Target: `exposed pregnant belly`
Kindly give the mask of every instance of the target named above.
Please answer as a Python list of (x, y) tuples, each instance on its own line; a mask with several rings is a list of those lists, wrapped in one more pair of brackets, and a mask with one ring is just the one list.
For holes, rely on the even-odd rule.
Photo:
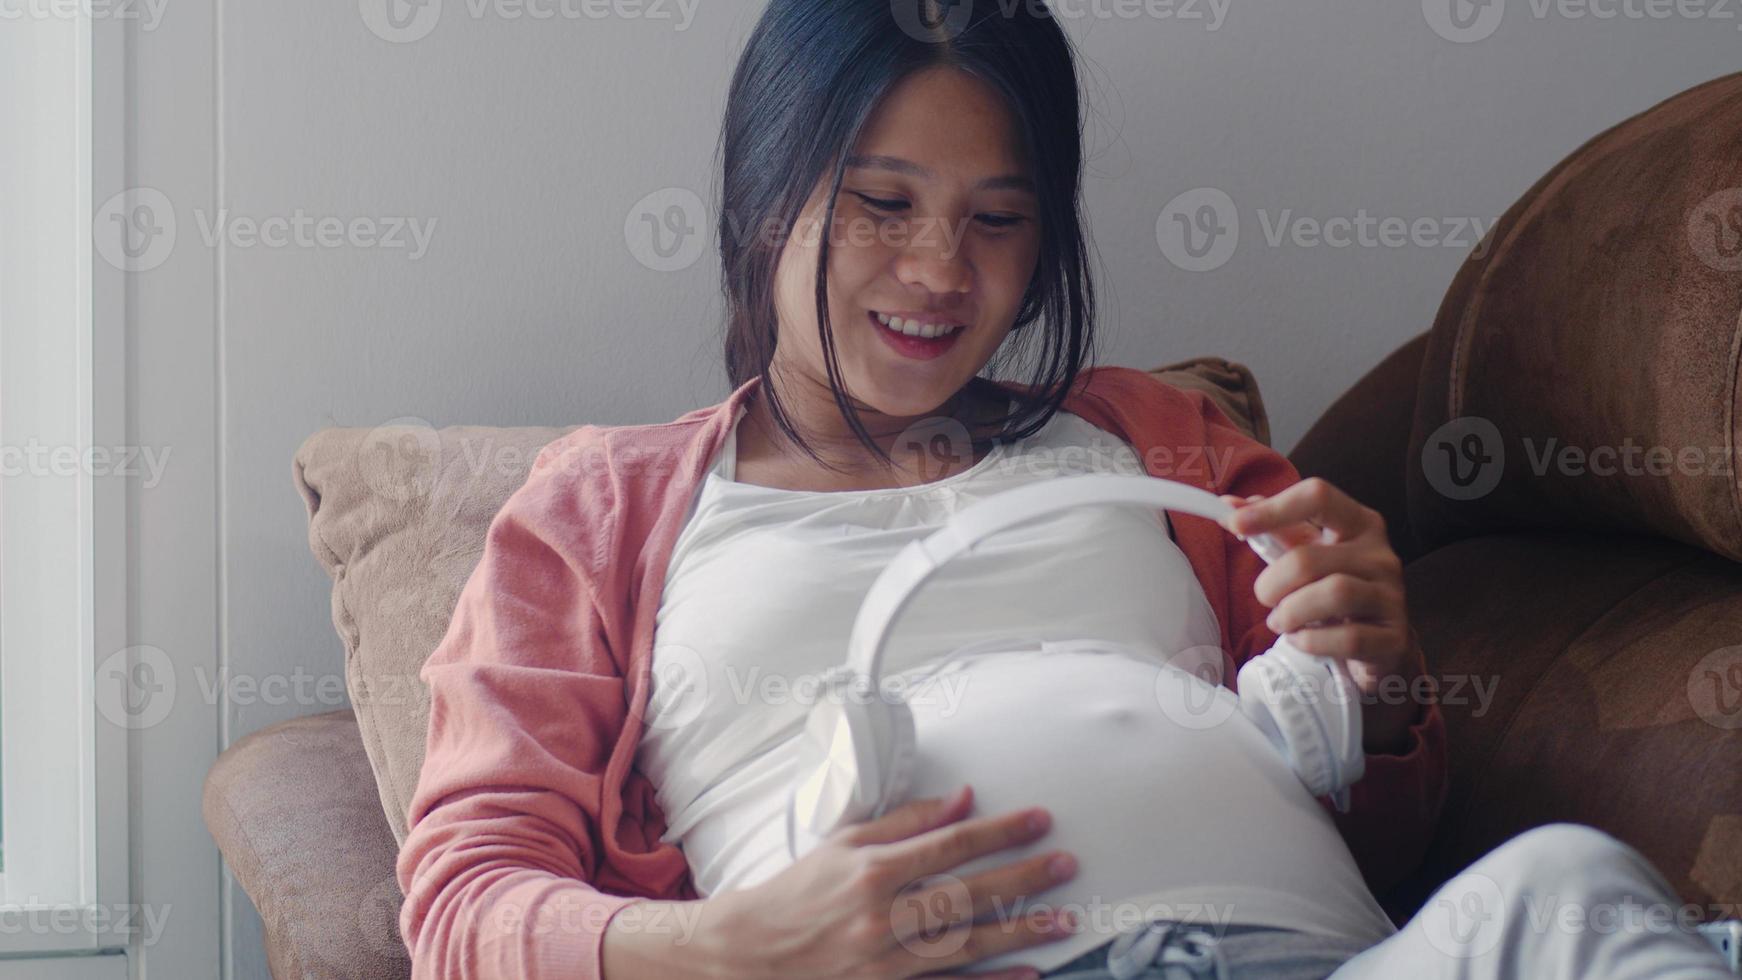
[(966, 781), (975, 787), (975, 814), (988, 815), (1041, 804), (1053, 813), (1053, 829), (1031, 845), (1000, 851), (951, 871), (957, 879), (1051, 849), (1069, 850), (1079, 859), (1074, 879), (992, 914), (1013, 926), (1037, 905), (1071, 908), (1082, 924), (1074, 937), (983, 962), (988, 969), (1023, 964), (1049, 969), (1111, 938), (1154, 914), (1214, 926), (1236, 923), (1275, 925), (1377, 941), (1395, 930), (1370, 893), (1331, 818), (1261, 733), (1240, 711), (1235, 693), (1139, 654), (1045, 651), (996, 654), (960, 660), (910, 691), (919, 751), (909, 798), (947, 795)]

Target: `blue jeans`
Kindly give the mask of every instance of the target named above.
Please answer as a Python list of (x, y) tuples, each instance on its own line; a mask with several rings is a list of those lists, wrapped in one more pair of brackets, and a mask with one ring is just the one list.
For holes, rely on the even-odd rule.
[(1213, 929), (1156, 917), (1147, 924), (1041, 975), (1054, 980), (1322, 980), (1368, 946), (1359, 942), (1265, 926), (1233, 924)]

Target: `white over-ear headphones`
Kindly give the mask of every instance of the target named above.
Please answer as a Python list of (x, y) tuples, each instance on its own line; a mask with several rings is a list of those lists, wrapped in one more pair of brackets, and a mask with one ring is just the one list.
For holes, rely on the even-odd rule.
[[(799, 772), (787, 811), (787, 844), (796, 857), (795, 836), (815, 842), (838, 828), (876, 817), (905, 798), (915, 753), (914, 718), (904, 700), (884, 696), (880, 685), (884, 645), (897, 617), (931, 573), (999, 531), (1055, 511), (1095, 504), (1138, 505), (1193, 514), (1219, 522), (1234, 509), (1206, 490), (1156, 477), (1095, 474), (1048, 479), (997, 494), (962, 510), (936, 532), (903, 548), (873, 583), (857, 613), (849, 642), (847, 663), (824, 674), (829, 689), (844, 682), (850, 687), (849, 697), (820, 696), (808, 715), (800, 742)], [(1341, 660), (1308, 655), (1279, 638), (1269, 651), (1248, 660), (1237, 673), (1240, 708), (1290, 764), (1314, 797), (1330, 794), (1339, 812), (1348, 812), (1348, 788), (1365, 774), (1359, 692)], [(1287, 550), (1269, 534), (1245, 539), (1269, 563)], [(1002, 642), (994, 638), (951, 653), (951, 657)]]

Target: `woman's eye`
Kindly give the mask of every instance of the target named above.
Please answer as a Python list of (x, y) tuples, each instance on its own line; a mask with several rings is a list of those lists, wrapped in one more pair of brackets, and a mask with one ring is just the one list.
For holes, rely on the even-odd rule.
[(894, 200), (888, 200), (876, 198), (860, 193), (854, 193), (865, 202), (867, 206), (880, 211), (894, 211), (907, 207), (907, 202), (898, 199)]
[[(998, 213), (977, 214), (976, 219), (984, 226), (991, 229), (1001, 230), (1022, 223), (1028, 219), (1021, 214)], [(882, 212), (893, 213), (907, 209), (910, 205), (907, 201), (899, 199), (883, 199), (857, 192), (852, 192), (871, 209)]]

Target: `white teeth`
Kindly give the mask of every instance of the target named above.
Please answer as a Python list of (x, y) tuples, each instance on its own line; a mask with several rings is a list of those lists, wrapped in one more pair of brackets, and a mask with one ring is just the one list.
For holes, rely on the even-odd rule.
[(931, 324), (889, 316), (880, 312), (874, 312), (875, 317), (880, 323), (906, 335), (928, 339), (949, 334), (961, 329), (961, 325), (941, 324)]

